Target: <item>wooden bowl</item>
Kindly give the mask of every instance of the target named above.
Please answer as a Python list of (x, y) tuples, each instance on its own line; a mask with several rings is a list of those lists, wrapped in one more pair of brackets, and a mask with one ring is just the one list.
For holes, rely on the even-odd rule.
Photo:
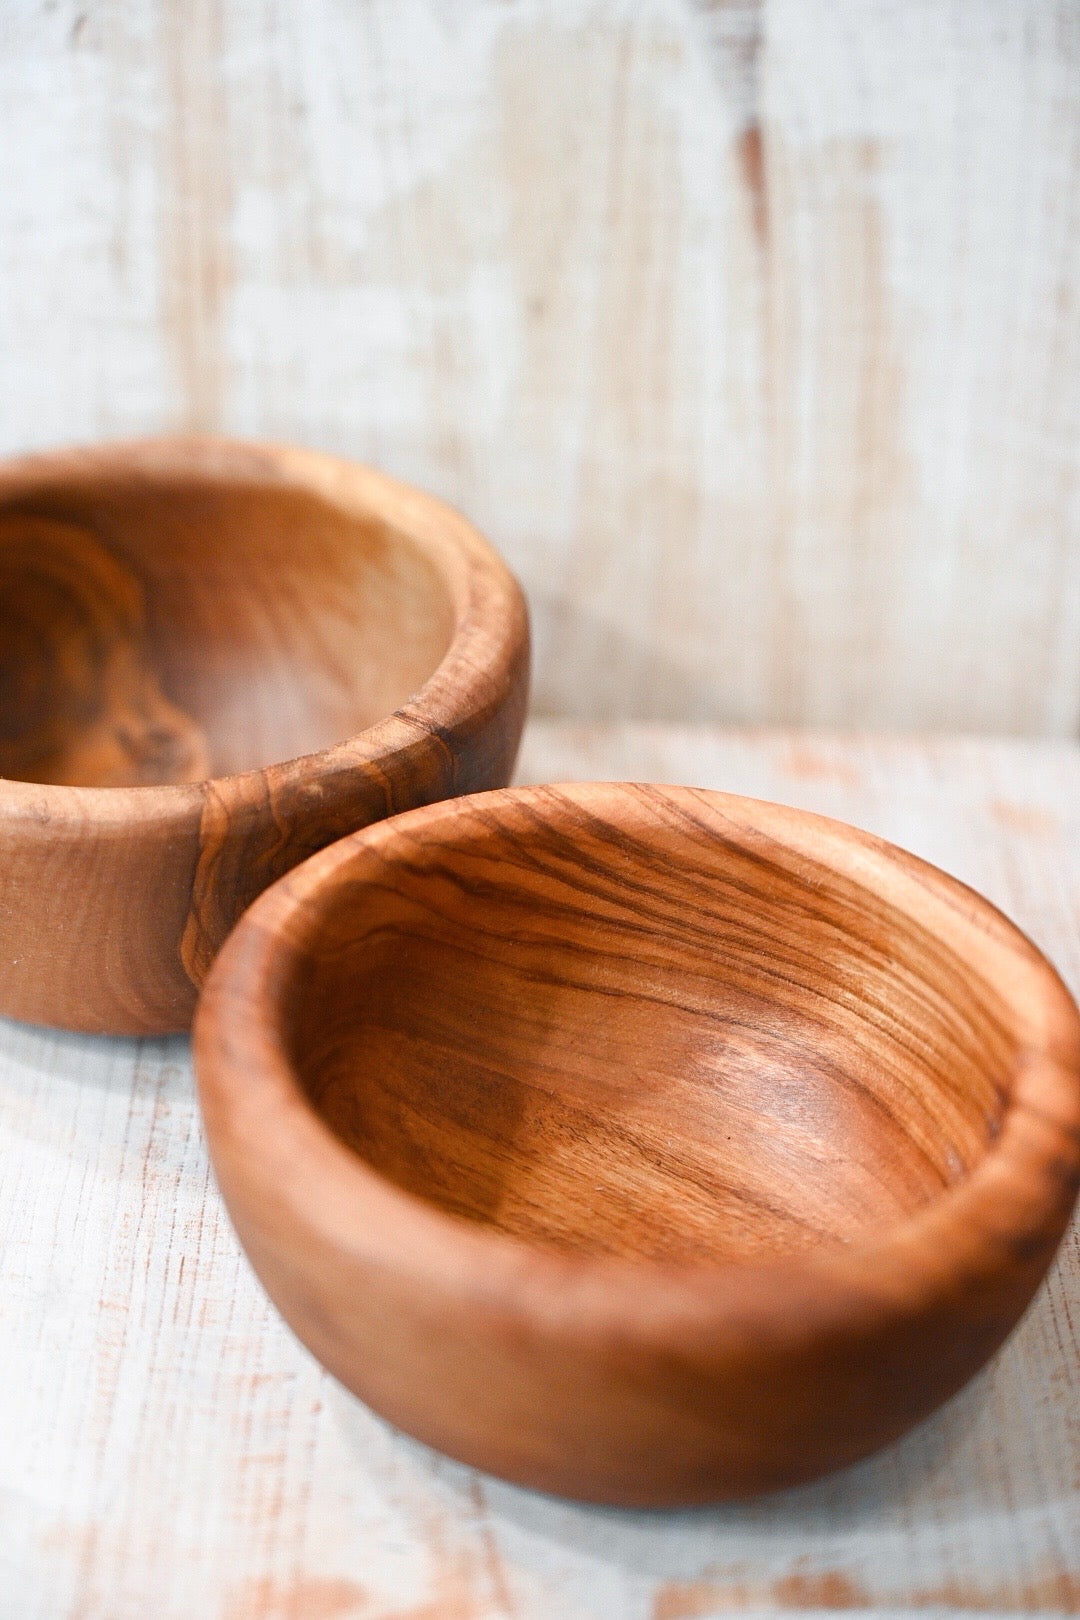
[(392, 1421), (446, 1452), (517, 1482), (591, 1500), (635, 1505), (689, 1503), (783, 1487), (853, 1461), (899, 1435), (960, 1387), (1006, 1337), (1034, 1294), (1066, 1226), (1080, 1176), (1080, 1015), (1053, 969), (1013, 926), (971, 890), (868, 834), (795, 810), (693, 789), (591, 784), (490, 793), (417, 811), (369, 829), (314, 857), (258, 901), (225, 947), (205, 987), (194, 1036), (202, 1107), (220, 1186), (251, 1262), (294, 1331), (340, 1380)]
[(88, 1031), (143, 1034), (187, 1028), (208, 964), (237, 918), (262, 889), (317, 849), (381, 816), (509, 780), (522, 725), (528, 680), (528, 628), (522, 594), (499, 559), (462, 518), (435, 500), (348, 463), (297, 450), (189, 439), (32, 456), (0, 464), (0, 971), (0, 1013)]

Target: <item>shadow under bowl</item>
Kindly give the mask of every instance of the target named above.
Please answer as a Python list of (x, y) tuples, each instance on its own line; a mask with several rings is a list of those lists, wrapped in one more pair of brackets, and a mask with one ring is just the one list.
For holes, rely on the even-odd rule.
[(95, 1032), (147, 1034), (187, 1028), (208, 964), (238, 916), (261, 890), (315, 850), (380, 816), (509, 780), (523, 719), (528, 677), (528, 626), (521, 592), (497, 556), (463, 519), (440, 503), (366, 469), (314, 453), (207, 439), (179, 439), (34, 455), (0, 464), (0, 961), (0, 1013)]
[(1051, 966), (990, 904), (924, 863), (855, 829), (779, 806), (684, 788), (584, 784), (489, 793), (397, 817), (326, 850), (267, 893), (243, 920), (210, 975), (196, 1023), (196, 1066), (212, 1157), (237, 1232), (269, 1293), (301, 1339), (340, 1380), (393, 1422), (448, 1453), (520, 1483), (591, 1500), (642, 1505), (697, 1502), (786, 1486), (855, 1460), (902, 1433), (960, 1387), (1005, 1338), (1033, 1296), (1066, 1226), (1080, 1176), (1080, 1015)]

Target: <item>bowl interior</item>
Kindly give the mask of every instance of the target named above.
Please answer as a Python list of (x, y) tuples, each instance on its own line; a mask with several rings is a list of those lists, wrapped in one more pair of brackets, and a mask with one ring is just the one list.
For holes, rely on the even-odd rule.
[(105, 475), (43, 480), (41, 489), (0, 511), (0, 776), (30, 781), (105, 786), (189, 781), (256, 768), (328, 747), (392, 713), (433, 674), (453, 639), (454, 613), (448, 587), (431, 560), (408, 537), (372, 515), (360, 517), (305, 489), (251, 476), (236, 480), (201, 473), (148, 480)]
[(489, 797), (430, 820), (424, 836), (393, 832), (311, 897), (279, 1013), (289, 1056), (311, 1101), (334, 1132), (382, 1176), (440, 1209), (527, 1239), (583, 1253), (714, 1261), (848, 1241), (931, 1200), (975, 1164), (996, 1131), (1017, 1044), (1002, 1009), (969, 968), (914, 920), (848, 877), (644, 790), (611, 789), (606, 810), (587, 809), (552, 790)]

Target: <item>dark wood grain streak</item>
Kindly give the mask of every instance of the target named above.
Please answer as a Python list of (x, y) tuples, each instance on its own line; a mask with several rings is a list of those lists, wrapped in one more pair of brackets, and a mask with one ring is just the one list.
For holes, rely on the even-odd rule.
[(860, 832), (795, 810), (689, 789), (582, 784), (493, 793), (417, 811), (371, 828), (318, 855), (257, 902), (229, 942), (207, 984), (196, 1029), (196, 1063), (211, 1148), (224, 1196), (256, 1270), (297, 1333), (338, 1377), (395, 1422), (455, 1455), (516, 1480), (586, 1498), (629, 1503), (675, 1503), (777, 1488), (853, 1460), (898, 1435), (958, 1388), (1001, 1342), (1030, 1301), (1062, 1235), (1080, 1180), (1080, 1016), (1052, 967), (989, 903), (930, 867)]
[(194, 438), (32, 456), (0, 466), (0, 962), (0, 1011), (21, 1018), (93, 1031), (152, 1033), (185, 1028), (210, 961), (238, 916), (259, 892), (311, 853), (382, 816), (509, 780), (524, 717), (529, 663), (528, 623), (521, 593), (500, 560), (462, 518), (439, 503), (360, 467), (301, 451)]

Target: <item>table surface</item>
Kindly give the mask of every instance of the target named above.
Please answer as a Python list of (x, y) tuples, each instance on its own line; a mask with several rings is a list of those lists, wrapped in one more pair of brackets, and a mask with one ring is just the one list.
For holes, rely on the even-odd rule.
[[(638, 1513), (582, 1507), (513, 1488), (442, 1458), (394, 1431), (343, 1392), (293, 1339), (264, 1297), (241, 1255), (209, 1173), (185, 1041), (98, 1041), (0, 1022), (0, 1615), (5, 1620), (594, 1620), (687, 1620), (736, 1611), (1080, 1612), (1080, 1226), (1075, 1222), (1038, 1301), (989, 1369), (924, 1427), (877, 1458), (816, 1485), (744, 1505), (692, 1512)], [(1076, 990), (1080, 985), (1080, 751), (1071, 745), (964, 739), (906, 740), (644, 726), (589, 727), (537, 721), (529, 727), (520, 780), (608, 777), (685, 781), (796, 803), (864, 825), (933, 860), (985, 891), (1033, 936)]]

